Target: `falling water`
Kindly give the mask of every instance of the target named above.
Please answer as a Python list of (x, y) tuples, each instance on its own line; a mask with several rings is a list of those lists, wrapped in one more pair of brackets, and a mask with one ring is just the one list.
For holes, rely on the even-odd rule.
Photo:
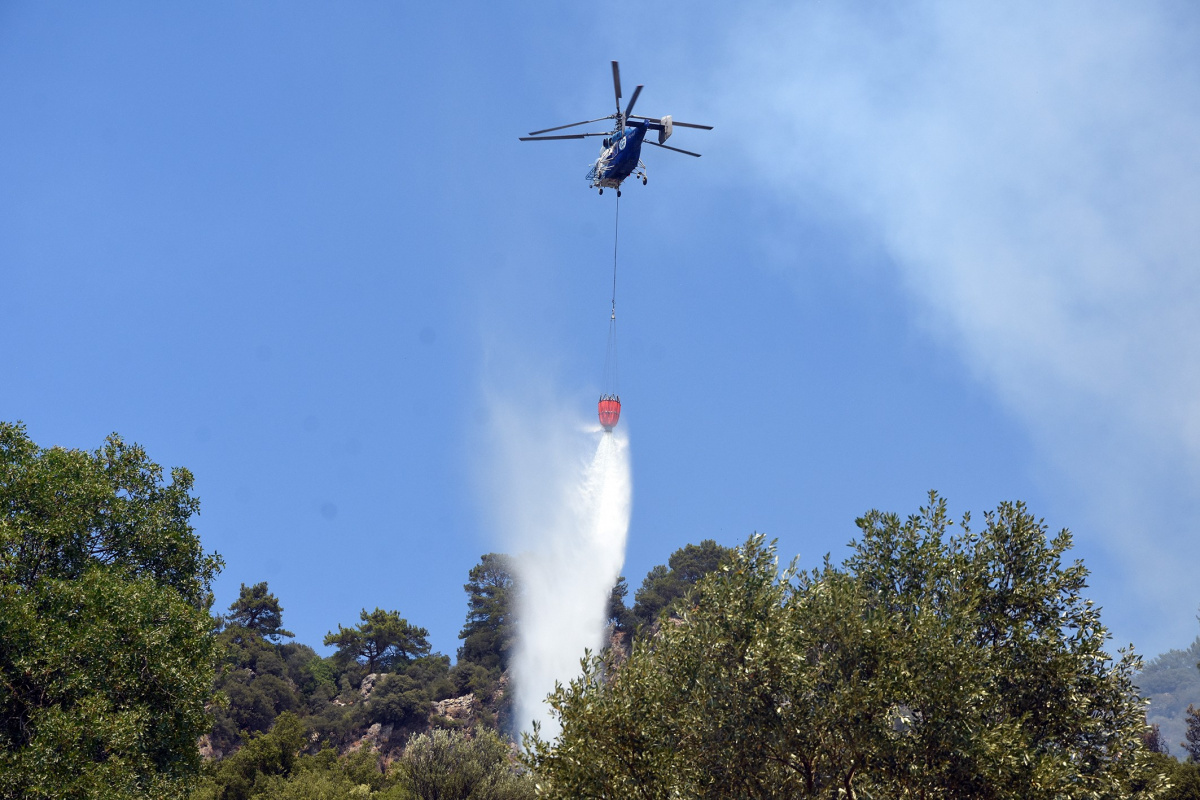
[(620, 430), (606, 434), (595, 426), (564, 431), (561, 417), (557, 432), (542, 427), (540, 433), (525, 428), (521, 435), (507, 437), (508, 464), (498, 465), (508, 472), (502, 482), (509, 486), (507, 527), (512, 535), (522, 599), (517, 615), (519, 635), (513, 661), (516, 724), (528, 731), (535, 719), (541, 723), (543, 735), (556, 735), (557, 727), (544, 700), (557, 681), (565, 683), (577, 675), (586, 649), (597, 653), (603, 644), (609, 594), (622, 568), (631, 509), (631, 475), (628, 440)]

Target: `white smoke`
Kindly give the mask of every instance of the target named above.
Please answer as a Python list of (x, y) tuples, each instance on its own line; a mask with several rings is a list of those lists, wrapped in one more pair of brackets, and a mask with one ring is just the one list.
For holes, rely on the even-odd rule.
[(970, 4), (920, 2), (896, 7), (853, 3), (805, 3), (769, 7), (745, 14), (733, 33), (719, 104), (735, 119), (769, 120), (741, 138), (752, 173), (798, 209), (840, 206), (852, 235), (873, 238), (886, 250), (914, 301), (914, 316), (960, 353), (965, 364), (1027, 427), (1055, 473), (1070, 475), (1092, 518), (1071, 523), (1094, 544), (1098, 533), (1115, 564), (1110, 608), (1155, 645), (1186, 642), (1194, 635), (1195, 583), (1187, 569), (1200, 555), (1193, 519), (1200, 471), (1200, 183), (1199, 15), (1188, 5), (1095, 2)]
[(578, 674), (585, 651), (598, 652), (603, 643), (609, 595), (623, 565), (631, 507), (631, 474), (628, 440), (619, 429), (608, 435), (596, 425), (586, 426), (573, 414), (541, 408), (535, 413), (493, 401), (493, 420), (497, 446), (491, 466), (493, 497), (498, 523), (514, 555), (522, 594), (517, 614), (518, 638), (513, 661), (516, 723), (527, 731), (535, 719), (542, 724), (543, 735), (555, 736), (557, 728), (544, 701), (557, 682), (565, 683)]

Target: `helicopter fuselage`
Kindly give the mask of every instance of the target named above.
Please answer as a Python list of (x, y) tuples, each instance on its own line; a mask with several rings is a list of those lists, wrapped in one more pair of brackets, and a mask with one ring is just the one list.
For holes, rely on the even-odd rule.
[[(587, 176), (592, 188), (619, 188), (623, 181), (639, 169), (641, 147), (648, 128), (645, 123), (630, 122), (606, 140), (600, 156), (592, 166)], [(644, 168), (638, 173), (644, 178)]]
[[(612, 67), (615, 107), (615, 113), (594, 119), (566, 124), (531, 132), (528, 136), (519, 137), (519, 141), (542, 141), (582, 139), (592, 137), (604, 137), (599, 158), (592, 164), (587, 176), (592, 188), (599, 188), (602, 195), (604, 188), (615, 188), (619, 197), (621, 183), (632, 175), (647, 183), (646, 166), (640, 161), (641, 147), (649, 130), (657, 131), (657, 141), (649, 141), (650, 145), (694, 157), (700, 157), (698, 153), (665, 144), (676, 127), (711, 130), (712, 126), (676, 121), (669, 115), (658, 118), (633, 115), (633, 111), (644, 85), (638, 84), (623, 111), (621, 107), (622, 97), (618, 62), (612, 61)], [(613, 132), (557, 133), (565, 130), (600, 122), (604, 120), (614, 120)]]

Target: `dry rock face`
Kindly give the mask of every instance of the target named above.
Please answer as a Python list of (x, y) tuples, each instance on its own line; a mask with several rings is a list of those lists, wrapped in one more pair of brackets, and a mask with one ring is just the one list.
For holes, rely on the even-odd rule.
[(224, 755), (221, 750), (212, 746), (210, 738), (208, 734), (204, 734), (199, 739), (198, 744), (198, 748), (201, 758), (205, 760), (220, 759)]
[(605, 661), (609, 669), (613, 671), (619, 670), (628, 658), (631, 652), (631, 639), (628, 633), (620, 631), (610, 626), (608, 645), (604, 652)]
[(360, 693), (364, 701), (368, 700), (377, 683), (382, 676), (380, 673), (369, 673), (363, 680), (360, 687)]
[(459, 697), (433, 702), (433, 714), (455, 720), (464, 721), (470, 720), (474, 716), (478, 704), (474, 694), (468, 694)]
[(392, 724), (383, 725), (379, 723), (373, 723), (359, 740), (353, 743), (347, 748), (347, 752), (356, 751), (363, 747), (367, 747), (377, 751), (382, 750), (384, 745), (388, 743), (395, 728)]
[(394, 728), (393, 724), (382, 725), (379, 723), (373, 723), (364, 736), (364, 740), (377, 747), (389, 741)]

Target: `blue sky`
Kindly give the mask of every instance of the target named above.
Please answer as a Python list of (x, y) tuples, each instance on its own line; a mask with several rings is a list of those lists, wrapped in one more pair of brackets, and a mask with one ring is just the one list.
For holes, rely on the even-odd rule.
[(36, 442), (94, 449), (112, 430), (144, 445), (155, 460), (196, 473), (202, 540), (227, 559), (216, 601), (227, 606), (241, 582), (270, 581), (299, 640), (310, 643), (378, 604), (429, 628), (435, 648), (453, 654), (466, 608), (462, 584), (480, 554), (501, 547), (490, 493), (496, 397), (536, 414), (567, 406), (588, 420), (600, 389), (607, 327), (614, 199), (585, 187), (594, 142), (518, 143), (527, 131), (603, 115), (612, 103), (608, 61), (619, 58), (626, 92), (644, 82), (638, 111), (715, 125), (713, 132), (679, 131), (677, 143), (704, 158), (647, 151), (650, 181), (623, 193), (620, 262), (621, 388), (633, 462), (633, 512), (625, 572), (632, 584), (681, 545), (710, 537), (730, 546), (761, 530), (808, 566), (843, 553), (857, 515), (872, 507), (910, 513), (936, 488), (959, 514), (1022, 498), (1053, 528), (1070, 527), (1117, 643), (1133, 641), (1144, 654), (1187, 645), (1196, 634), (1200, 435), (1200, 270), (1200, 58), (1198, 13), (1188, 4), (914, 5), (897, 12), (865, 4), (654, 4), (612, 14), (584, 5), (221, 3), (0, 4), (0, 418), (24, 421)]

